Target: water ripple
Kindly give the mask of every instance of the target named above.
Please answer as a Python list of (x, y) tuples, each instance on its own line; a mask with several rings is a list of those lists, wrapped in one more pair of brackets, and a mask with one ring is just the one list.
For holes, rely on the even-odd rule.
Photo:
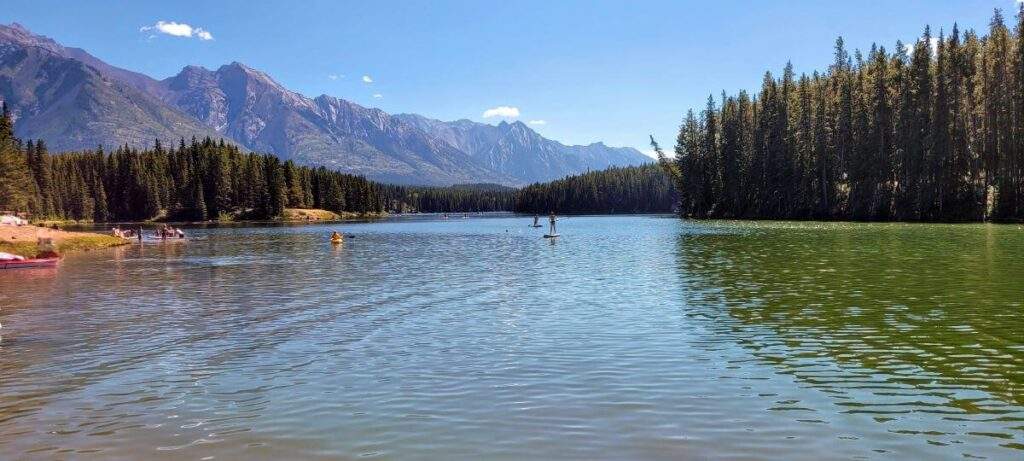
[[(664, 217), (569, 218), (562, 223), (563, 239), (549, 243), (519, 218), (502, 217), (451, 221), (417, 219), (323, 227), (197, 228), (188, 244), (136, 246), (70, 256), (56, 274), (0, 274), (0, 377), (0, 452), (18, 459), (359, 459), (548, 459), (738, 459), (1017, 458), (1024, 452), (1024, 294), (1018, 278), (1024, 271), (1024, 238), (1016, 226), (935, 226), (717, 222), (684, 222)], [(358, 235), (339, 248), (325, 240), (331, 228)]]

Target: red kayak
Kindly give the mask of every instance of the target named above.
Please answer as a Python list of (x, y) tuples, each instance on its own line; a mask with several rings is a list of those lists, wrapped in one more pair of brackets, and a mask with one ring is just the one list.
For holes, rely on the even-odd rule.
[(38, 268), (56, 267), (61, 259), (59, 258), (39, 258), (35, 259), (15, 260), (0, 260), (0, 269)]

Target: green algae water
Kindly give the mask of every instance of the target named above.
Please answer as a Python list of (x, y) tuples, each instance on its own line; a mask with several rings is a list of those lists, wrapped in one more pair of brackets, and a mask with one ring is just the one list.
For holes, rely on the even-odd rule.
[[(560, 239), (545, 240), (527, 217), (503, 216), (442, 220), (428, 217), (330, 226), (192, 228), (189, 243), (136, 245), (69, 256), (57, 271), (0, 272), (0, 454), (3, 459), (911, 459), (1024, 458), (1024, 230), (1021, 226), (684, 221), (665, 216), (575, 217), (559, 222)], [(332, 229), (356, 235), (340, 247), (327, 242)]]

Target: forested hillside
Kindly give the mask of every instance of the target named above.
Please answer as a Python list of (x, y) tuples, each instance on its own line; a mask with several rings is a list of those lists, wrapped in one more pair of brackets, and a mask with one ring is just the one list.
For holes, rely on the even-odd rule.
[(744, 92), (709, 102), (699, 115), (690, 110), (680, 127), (673, 160), (666, 162), (681, 195), (680, 213), (694, 217), (960, 221), (990, 220), (1019, 221), (1024, 217), (1024, 23), (1024, 5), (1012, 31), (997, 9), (985, 36), (956, 27), (937, 33), (926, 27), (919, 41), (908, 45), (897, 42), (891, 50), (874, 44), (866, 54), (856, 51), (851, 56), (840, 37), (836, 43), (834, 64), (824, 72), (797, 76), (788, 64), (779, 78), (766, 72), (760, 91), (753, 96)]
[(516, 195), (515, 212), (545, 214), (553, 211), (562, 214), (599, 214), (671, 212), (674, 194), (670, 178), (656, 163), (633, 167), (615, 167), (600, 171), (573, 176), (543, 184), (535, 184), (524, 188)]
[(281, 162), (276, 156), (241, 152), (236, 146), (207, 138), (166, 148), (157, 141), (152, 149), (138, 150), (123, 146), (109, 153), (101, 149), (50, 155), (44, 141), (23, 142), (13, 136), (11, 117), (5, 106), (0, 122), (0, 210), (25, 211), (38, 218), (46, 218), (103, 221), (135, 221), (157, 218), (194, 221), (221, 219), (269, 219), (279, 217), (285, 208), (319, 208), (337, 212), (373, 213), (387, 211), (491, 211), (511, 209), (515, 190), (507, 188), (455, 187), (447, 188), (416, 188), (378, 184), (361, 177), (318, 168), (297, 166), (291, 161)]
[(235, 146), (206, 139), (167, 149), (158, 144), (152, 149), (141, 151), (123, 147), (108, 153), (101, 150), (48, 155), (44, 142), (28, 142), (24, 149), (25, 164), (30, 172), (28, 186), (20, 189), (21, 194), (6, 194), (4, 207), (17, 210), (29, 209), (33, 216), (66, 219), (104, 221), (133, 221), (164, 217), (168, 219), (195, 221), (214, 219), (265, 219), (280, 216), (285, 207), (321, 208), (337, 212), (380, 212), (385, 207), (378, 185), (359, 177), (326, 170), (299, 167), (270, 155), (244, 154)]
[(157, 140), (152, 149), (140, 150), (124, 146), (108, 152), (101, 149), (51, 155), (43, 141), (23, 142), (13, 136), (11, 117), (6, 107), (0, 121), (0, 210), (24, 211), (36, 218), (87, 220), (100, 222), (160, 219), (188, 221), (248, 219), (273, 219), (281, 216), (285, 208), (318, 208), (336, 212), (376, 213), (383, 212), (468, 212), (515, 211), (527, 213), (621, 213), (670, 212), (674, 194), (669, 177), (657, 164), (609, 169), (530, 186), (521, 190), (493, 184), (471, 184), (442, 187), (417, 187), (381, 184), (363, 178), (326, 169), (300, 166), (267, 154), (243, 153), (236, 145), (210, 139), (181, 141), (174, 147), (165, 147)]

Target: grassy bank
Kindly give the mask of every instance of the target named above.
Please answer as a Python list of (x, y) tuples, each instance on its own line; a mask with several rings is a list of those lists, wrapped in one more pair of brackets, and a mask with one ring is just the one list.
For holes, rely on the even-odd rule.
[[(337, 213), (321, 209), (286, 208), (282, 216), (272, 219), (247, 219), (244, 213), (224, 213), (215, 219), (204, 221), (176, 221), (172, 219), (167, 219), (165, 212), (151, 219), (143, 221), (111, 221), (106, 224), (132, 227), (138, 225), (159, 225), (168, 224), (172, 225), (187, 224), (226, 223), (236, 223), (241, 224), (250, 223), (287, 222), (328, 222), (335, 221), (381, 219), (388, 216), (388, 212), (368, 212), (364, 213), (352, 212)], [(64, 220), (48, 219), (32, 221), (32, 224), (40, 227), (51, 228), (55, 226), (76, 226), (94, 224), (92, 220)]]
[(310, 209), (286, 208), (280, 221), (291, 222), (330, 221), (352, 220), (359, 219), (379, 219), (387, 216), (387, 213), (377, 213), (373, 212), (365, 213), (347, 212), (337, 213), (321, 209)]
[(34, 226), (0, 226), (0, 252), (6, 252), (28, 257), (36, 255), (37, 251), (37, 239), (41, 237), (53, 239), (58, 251), (62, 253), (74, 251), (85, 251), (122, 245), (128, 243), (126, 240), (108, 235), (84, 232), (69, 232)]

